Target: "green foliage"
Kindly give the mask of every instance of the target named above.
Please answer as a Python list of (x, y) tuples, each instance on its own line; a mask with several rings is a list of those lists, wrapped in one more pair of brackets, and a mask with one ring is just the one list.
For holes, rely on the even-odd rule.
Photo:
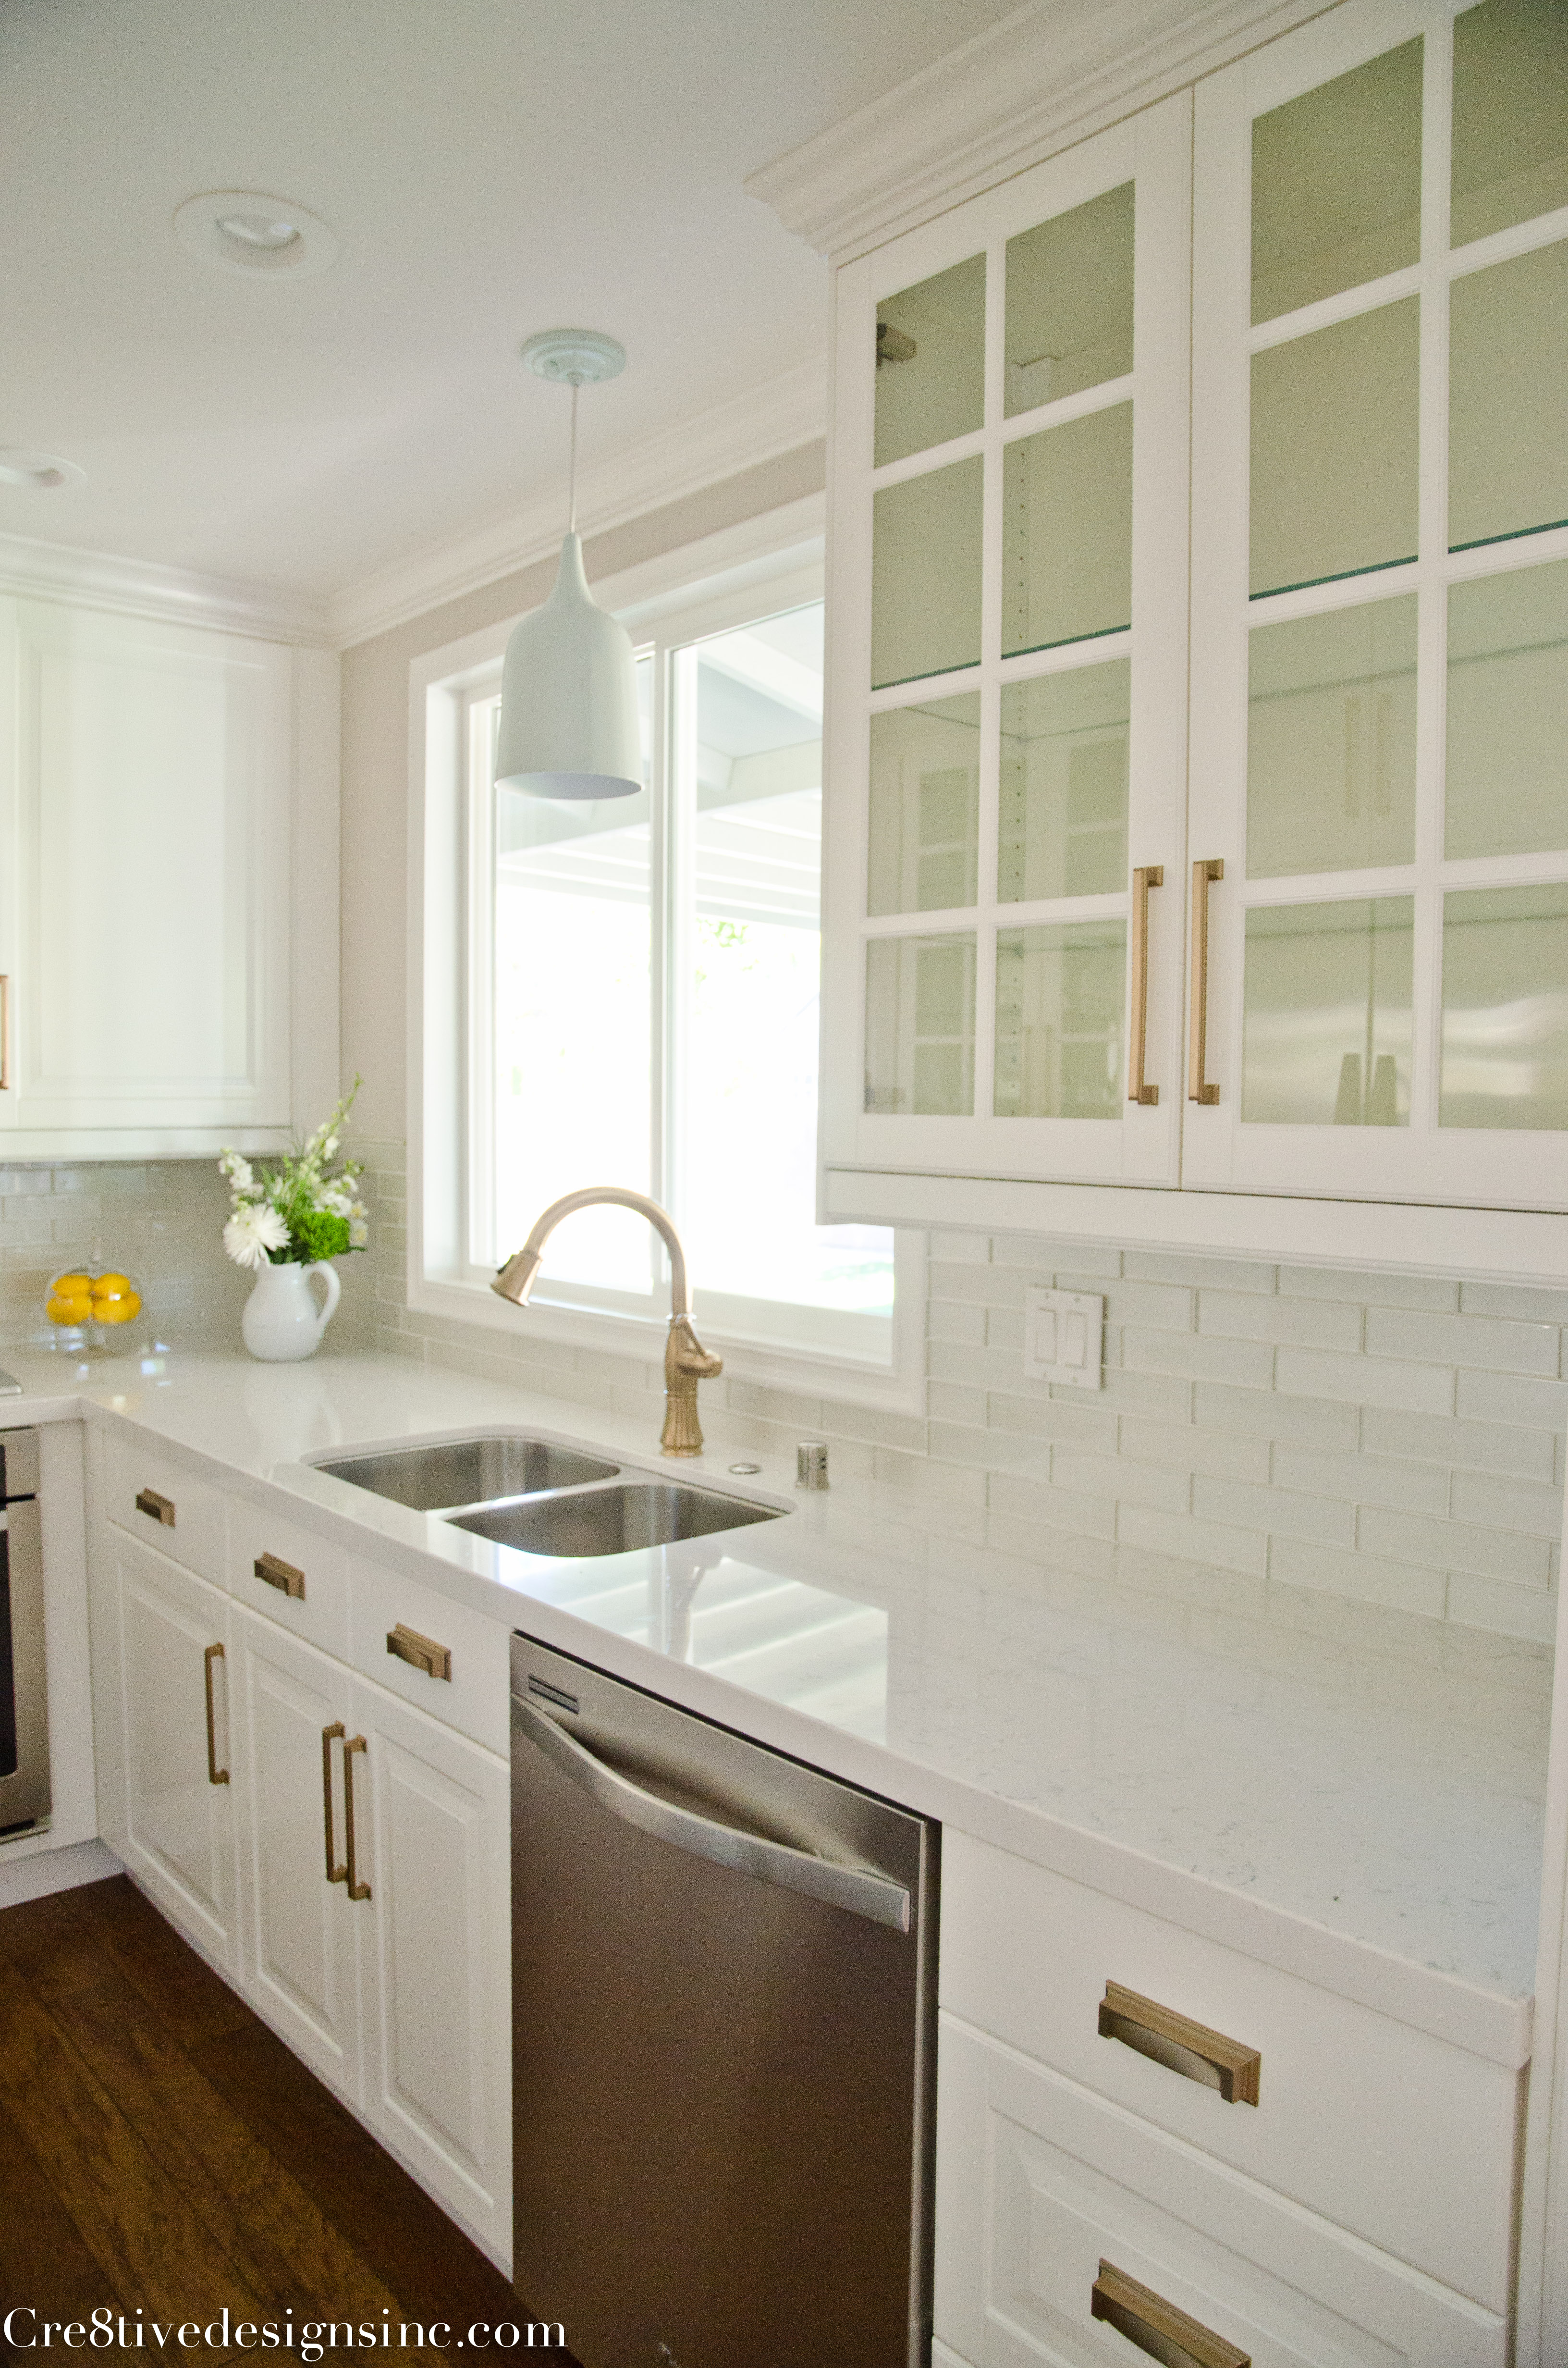
[(318, 1210), (303, 1210), (289, 1218), (291, 1237), (290, 1257), (298, 1262), (316, 1262), (345, 1253), (350, 1248), (350, 1227), (347, 1217)]

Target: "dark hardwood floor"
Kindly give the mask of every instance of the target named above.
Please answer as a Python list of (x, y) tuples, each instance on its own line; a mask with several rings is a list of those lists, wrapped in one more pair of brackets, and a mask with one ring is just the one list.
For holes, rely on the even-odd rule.
[[(233, 2322), (262, 2319), (449, 2322), (454, 2330), (525, 2317), (507, 2281), (122, 1876), (0, 1910), (0, 2326), (14, 2303), (55, 2320), (89, 2320), (94, 2308), (204, 2327), (228, 2305)], [(202, 2344), (188, 2356), (212, 2362), (229, 2355)]]

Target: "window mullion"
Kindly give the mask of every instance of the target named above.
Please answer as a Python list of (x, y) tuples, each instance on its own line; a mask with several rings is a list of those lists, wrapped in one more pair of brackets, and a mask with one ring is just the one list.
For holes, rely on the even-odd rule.
[(693, 916), (695, 910), (695, 798), (697, 775), (698, 650), (690, 645), (670, 651), (665, 670), (669, 687), (670, 712), (666, 843), (668, 850), (668, 959), (665, 976), (665, 1040), (668, 1050), (666, 1157), (664, 1177), (668, 1206), (679, 1228), (687, 1227), (688, 1076)]

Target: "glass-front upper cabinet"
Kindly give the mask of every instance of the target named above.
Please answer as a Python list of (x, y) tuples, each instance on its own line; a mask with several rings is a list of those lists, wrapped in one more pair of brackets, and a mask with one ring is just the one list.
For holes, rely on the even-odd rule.
[(830, 1167), (1173, 1184), (1177, 1180), (1182, 1085), (1190, 96), (1184, 92), (838, 271), (828, 719), (824, 1155)]
[(1561, 0), (1362, 1), (1320, 18), (1198, 85), (1195, 120), (1192, 766), (1187, 895), (1192, 952), (1183, 1180), (1187, 1184), (1527, 1208), (1562, 1205), (1568, 1116), (1568, 8)]

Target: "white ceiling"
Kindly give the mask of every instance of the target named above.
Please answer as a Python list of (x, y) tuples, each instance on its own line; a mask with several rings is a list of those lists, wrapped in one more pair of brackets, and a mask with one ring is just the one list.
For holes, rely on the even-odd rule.
[[(592, 463), (792, 370), (826, 347), (826, 266), (741, 188), (744, 176), (1008, 15), (1017, 0), (0, 0), (0, 444), (39, 447), (81, 464), (86, 486), (48, 494), (0, 488), (0, 530), (322, 595), (538, 493), (563, 473), (567, 395), (533, 379), (515, 358), (525, 335), (562, 324), (606, 328), (629, 347), (627, 374), (583, 399), (582, 457)], [(340, 241), (337, 262), (319, 277), (248, 279), (208, 267), (176, 242), (171, 218), (186, 198), (220, 188), (289, 197), (324, 218)]]

